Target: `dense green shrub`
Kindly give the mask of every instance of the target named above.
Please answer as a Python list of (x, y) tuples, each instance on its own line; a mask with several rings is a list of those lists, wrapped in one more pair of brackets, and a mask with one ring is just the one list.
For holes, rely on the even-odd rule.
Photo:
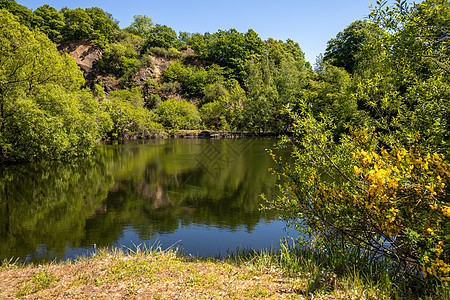
[(206, 86), (215, 82), (219, 82), (224, 80), (223, 73), (224, 75), (224, 70), (218, 66), (214, 65), (207, 69), (200, 67), (196, 67), (183, 64), (179, 61), (169, 64), (171, 65), (162, 72), (162, 82), (179, 82), (183, 92), (185, 94), (190, 98), (197, 99), (202, 99), (204, 95), (203, 93)]
[(227, 121), (228, 110), (225, 102), (214, 101), (208, 103), (204, 105), (200, 108), (200, 112), (203, 123), (204, 126), (208, 129), (218, 130), (221, 129), (225, 130), (229, 130), (229, 125)]
[(149, 94), (146, 99), (145, 102), (145, 107), (149, 109), (154, 109), (158, 107), (162, 100), (160, 96), (157, 94)]
[(167, 128), (178, 130), (183, 129), (190, 130), (199, 128), (201, 120), (200, 115), (195, 105), (190, 103), (185, 100), (181, 99), (179, 100), (174, 98), (162, 102), (156, 112), (162, 125)]
[(102, 51), (102, 58), (96, 63), (96, 67), (102, 74), (112, 74), (123, 79), (123, 81), (127, 82), (134, 77), (137, 71), (143, 68), (151, 67), (153, 64), (151, 58), (147, 55), (140, 55), (144, 43), (144, 39), (122, 30), (115, 30), (111, 37), (114, 42), (108, 44)]
[(164, 93), (169, 94), (173, 94), (181, 92), (181, 85), (179, 82), (175, 81), (176, 82), (168, 82), (162, 83), (158, 86), (157, 87), (158, 91)]
[(163, 134), (163, 129), (161, 125), (157, 123), (155, 114), (144, 107), (144, 102), (139, 89), (135, 88), (130, 90), (119, 90), (111, 92), (108, 96), (108, 100), (106, 106), (106, 110), (110, 115), (113, 123), (113, 127), (108, 136), (113, 139), (124, 139), (147, 138), (158, 136)]
[(170, 48), (168, 49), (160, 47), (150, 47), (147, 51), (147, 53), (151, 53), (159, 57), (163, 57), (167, 59), (170, 58), (182, 58), (183, 56), (183, 54), (179, 51), (174, 48)]

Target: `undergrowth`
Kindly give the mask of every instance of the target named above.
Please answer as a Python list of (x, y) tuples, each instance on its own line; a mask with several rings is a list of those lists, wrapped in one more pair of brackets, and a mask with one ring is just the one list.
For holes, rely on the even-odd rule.
[(450, 299), (450, 291), (449, 286), (435, 281), (422, 281), (416, 278), (406, 278), (397, 273), (393, 263), (390, 259), (375, 256), (371, 253), (342, 243), (322, 243), (321, 245), (297, 243), (293, 240), (284, 240), (281, 244), (281, 249), (277, 251), (269, 250), (242, 250), (228, 256), (227, 260), (240, 265), (251, 265), (259, 270), (276, 268), (286, 276), (297, 278), (296, 288), (297, 292), (306, 296), (329, 294), (340, 296), (344, 293), (349, 296), (365, 299)]

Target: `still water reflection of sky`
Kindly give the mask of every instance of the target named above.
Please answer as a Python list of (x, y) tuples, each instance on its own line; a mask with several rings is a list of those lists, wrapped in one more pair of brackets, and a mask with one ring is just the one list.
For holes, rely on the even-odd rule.
[[(222, 257), (240, 250), (259, 249), (272, 249), (277, 250), (280, 246), (280, 239), (285, 236), (296, 237), (297, 233), (293, 230), (285, 227), (285, 223), (281, 221), (267, 221), (263, 220), (250, 231), (244, 226), (239, 227), (232, 230), (220, 228), (215, 226), (208, 226), (197, 224), (193, 224), (186, 226), (181, 226), (173, 232), (166, 234), (158, 234), (154, 237), (147, 240), (142, 238), (136, 228), (132, 226), (124, 227), (120, 238), (109, 246), (115, 248), (121, 248), (126, 251), (135, 251), (138, 247), (141, 249), (147, 249), (159, 247), (163, 250), (171, 249), (179, 251), (186, 255), (205, 257)], [(90, 255), (95, 251), (94, 247), (82, 248), (73, 248), (67, 247), (63, 256), (58, 255), (47, 248), (45, 244), (41, 244), (31, 253), (25, 258), (30, 260), (31, 258), (42, 257), (65, 259), (73, 260), (79, 257)]]

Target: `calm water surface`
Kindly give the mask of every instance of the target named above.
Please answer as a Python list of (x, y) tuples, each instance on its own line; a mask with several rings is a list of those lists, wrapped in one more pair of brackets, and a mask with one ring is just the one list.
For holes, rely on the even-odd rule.
[(140, 244), (150, 245), (159, 244), (162, 248), (181, 247), (186, 254), (205, 256), (220, 256), (240, 248), (264, 248), (277, 247), (281, 237), (285, 236), (284, 225), (274, 214), (260, 212), (261, 194), (271, 195), (277, 179), (267, 171), (273, 164), (265, 149), (273, 146), (275, 140), (217, 140), (177, 139), (173, 140), (155, 140), (117, 145), (104, 145), (98, 147), (93, 160), (68, 163), (48, 163), (6, 167), (0, 170), (0, 259), (19, 258), (30, 261), (74, 258), (92, 252), (94, 247), (123, 246), (133, 249)]

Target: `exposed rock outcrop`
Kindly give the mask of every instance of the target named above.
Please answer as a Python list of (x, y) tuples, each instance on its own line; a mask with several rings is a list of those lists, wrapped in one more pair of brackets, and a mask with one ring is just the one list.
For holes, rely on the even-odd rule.
[(76, 41), (73, 41), (58, 45), (58, 51), (65, 52), (75, 59), (75, 61), (85, 73), (89, 73), (92, 69), (95, 61), (101, 58), (101, 50), (94, 47), (92, 43), (85, 40), (80, 40)]
[(153, 66), (147, 68), (143, 68), (137, 72), (134, 78), (134, 82), (139, 86), (142, 86), (151, 78), (155, 80), (155, 82), (158, 82), (163, 70), (168, 67), (172, 60), (165, 58), (153, 55), (149, 55), (152, 61)]

